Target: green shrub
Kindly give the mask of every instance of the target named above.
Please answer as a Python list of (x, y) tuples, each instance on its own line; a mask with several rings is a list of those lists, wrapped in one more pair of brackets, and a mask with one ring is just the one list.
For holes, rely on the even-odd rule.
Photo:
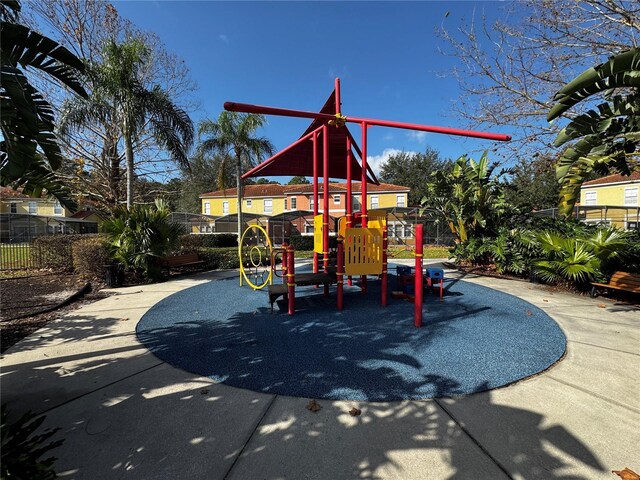
[(72, 243), (77, 240), (83, 238), (83, 235), (73, 235), (57, 234), (37, 237), (34, 241), (30, 253), (36, 265), (40, 265), (43, 268), (49, 268), (59, 270), (73, 270), (73, 263), (71, 249)]
[(2, 405), (1, 412), (1, 446), (0, 479), (39, 479), (48, 480), (58, 478), (52, 466), (57, 458), (49, 457), (43, 460), (39, 459), (47, 452), (61, 445), (64, 440), (59, 440), (45, 444), (59, 429), (46, 429), (41, 434), (34, 435), (45, 420), (45, 416), (40, 416), (30, 412), (26, 413), (16, 421), (9, 421), (9, 413), (6, 405)]
[(292, 236), (290, 239), (290, 243), (294, 248), (296, 250), (314, 250), (314, 236)]
[(170, 212), (165, 202), (161, 200), (155, 200), (155, 206), (134, 205), (131, 209), (121, 208), (115, 211), (113, 218), (106, 220), (103, 224), (103, 229), (108, 235), (112, 251), (116, 260), (122, 263), (128, 268), (142, 273), (148, 280), (157, 281), (163, 278), (161, 269), (158, 262), (158, 258), (166, 255), (173, 251), (179, 238), (184, 232), (184, 228), (179, 224), (169, 222), (168, 217)]
[(215, 248), (203, 247), (197, 250), (200, 257), (205, 263), (205, 268), (214, 270), (221, 269), (230, 269), (239, 268), (239, 264), (238, 247)]
[(105, 235), (85, 235), (84, 237), (73, 242), (71, 249), (72, 253), (73, 267), (76, 273), (91, 278), (104, 278), (105, 274), (105, 270), (104, 266), (112, 263), (113, 259), (110, 250), (108, 239)]
[(177, 253), (194, 253), (200, 248), (218, 248), (237, 247), (237, 234), (211, 234), (197, 235), (189, 234), (187, 235), (182, 235), (178, 241)]

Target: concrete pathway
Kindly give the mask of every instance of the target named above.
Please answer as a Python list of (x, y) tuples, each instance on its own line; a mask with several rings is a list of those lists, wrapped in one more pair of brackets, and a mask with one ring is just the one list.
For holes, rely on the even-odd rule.
[[(185, 277), (165, 283), (117, 289), (115, 295), (76, 310), (26, 338), (1, 357), (1, 398), (17, 413), (28, 409), (47, 414), (46, 427), (61, 427), (58, 436), (66, 440), (54, 453), (61, 478), (96, 479), (288, 479), (471, 479), (525, 478), (530, 479), (617, 479), (610, 471), (628, 467), (640, 472), (640, 309), (601, 298), (594, 299), (554, 292), (529, 283), (466, 275), (463, 279), (514, 294), (545, 310), (564, 330), (569, 341), (565, 359), (541, 375), (504, 388), (462, 398), (384, 403), (321, 401), (322, 410), (314, 414), (305, 408), (309, 400), (258, 393), (229, 387), (166, 365), (147, 351), (135, 338), (135, 325), (149, 308), (172, 293), (217, 278), (236, 276), (236, 272), (213, 272)], [(361, 408), (361, 416), (350, 416), (349, 409)], [(221, 300), (203, 297), (202, 303)]]

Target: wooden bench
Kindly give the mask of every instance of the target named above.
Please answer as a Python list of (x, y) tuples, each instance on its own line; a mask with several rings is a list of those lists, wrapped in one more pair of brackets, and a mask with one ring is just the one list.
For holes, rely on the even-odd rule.
[(611, 277), (608, 284), (592, 282), (591, 298), (597, 296), (597, 288), (606, 288), (629, 292), (637, 294), (640, 294), (640, 274), (629, 273), (621, 271), (616, 271)]
[(159, 258), (159, 264), (162, 269), (166, 270), (168, 276), (169, 275), (170, 269), (180, 267), (195, 266), (204, 267), (205, 262), (199, 259), (198, 254), (195, 253), (191, 254), (186, 254), (163, 257)]

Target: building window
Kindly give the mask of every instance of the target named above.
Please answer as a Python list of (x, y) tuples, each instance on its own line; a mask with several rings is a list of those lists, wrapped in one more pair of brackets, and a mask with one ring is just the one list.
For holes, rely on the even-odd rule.
[(309, 198), (309, 209), (312, 210), (314, 209), (314, 198), (315, 197), (311, 196)]
[(359, 211), (361, 208), (360, 198), (359, 196), (355, 196), (354, 198), (353, 196), (353, 203), (352, 207), (354, 211)]
[(374, 209), (379, 207), (379, 200), (378, 195), (373, 195), (370, 197), (371, 207), (369, 208)]
[(246, 202), (246, 207), (248, 208), (252, 208), (252, 201), (251, 199), (247, 199)]
[(210, 202), (204, 202), (204, 214), (208, 215), (209, 213), (210, 215)]
[(404, 237), (407, 238), (412, 238), (413, 236), (413, 232), (412, 225), (408, 224), (405, 224), (404, 227)]
[(307, 224), (309, 223), (305, 224), (305, 234), (313, 234), (314, 232), (314, 225), (312, 224)]
[(10, 205), (10, 213), (17, 213), (17, 203), (13, 202), (11, 202)]
[(336, 204), (340, 204), (340, 196), (339, 194), (337, 195), (333, 195), (333, 203)]
[(222, 205), (222, 211), (223, 215), (229, 214), (229, 203), (228, 201), (224, 201)]
[(62, 207), (59, 201), (56, 201), (54, 205), (54, 215), (62, 215), (63, 212)]
[(37, 213), (37, 202), (31, 201), (28, 204), (28, 213), (32, 215), (38, 214)]
[(273, 211), (273, 203), (272, 199), (264, 199), (264, 213), (272, 213)]
[(597, 192), (593, 191), (589, 191), (591, 192), (585, 192), (585, 205), (597, 205)]
[(630, 230), (640, 230), (640, 222), (634, 221), (628, 221), (627, 224), (627, 229)]
[(397, 194), (396, 197), (396, 206), (399, 207), (404, 207), (406, 206), (405, 199), (405, 195), (403, 194)]
[(629, 188), (625, 188), (624, 195), (624, 205), (627, 206), (638, 206), (638, 187), (631, 187)]
[(287, 207), (288, 203), (286, 197), (284, 200), (284, 210), (287, 210)]
[(297, 208), (297, 199), (296, 197), (292, 197), (291, 200), (291, 208), (292, 210), (296, 210)]

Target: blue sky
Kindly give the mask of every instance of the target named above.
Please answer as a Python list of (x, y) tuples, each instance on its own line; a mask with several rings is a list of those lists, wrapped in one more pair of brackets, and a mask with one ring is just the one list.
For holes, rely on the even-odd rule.
[[(443, 45), (435, 32), (443, 24), (452, 30), (474, 14), (486, 14), (493, 18), (501, 12), (497, 2), (222, 2), (131, 1), (114, 3), (119, 12), (142, 29), (156, 31), (168, 49), (184, 59), (199, 87), (197, 94), (203, 108), (192, 115), (196, 121), (204, 117), (215, 118), (222, 111), (224, 100), (317, 111), (330, 93), (336, 76), (341, 78), (343, 114), (355, 116), (464, 128), (460, 121), (449, 114), (450, 106), (459, 97), (455, 78), (444, 75), (454, 67), (454, 60), (441, 54), (437, 48)], [(375, 127), (369, 130), (369, 155), (376, 166), (393, 150), (423, 151), (427, 145), (440, 151), (444, 157), (456, 158), (463, 153), (494, 146), (493, 142), (466, 139), (447, 135), (425, 134), (403, 130)], [(268, 126), (260, 133), (269, 137), (278, 149), (282, 149), (299, 137), (309, 124), (308, 120), (268, 116)], [(359, 128), (353, 124), (350, 128), (356, 138), (360, 138)], [(511, 134), (506, 128), (496, 133)]]

